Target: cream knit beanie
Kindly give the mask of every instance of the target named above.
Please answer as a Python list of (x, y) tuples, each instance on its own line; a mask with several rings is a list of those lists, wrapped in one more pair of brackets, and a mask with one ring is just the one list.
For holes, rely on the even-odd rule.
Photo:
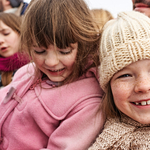
[(103, 90), (106, 91), (106, 88), (110, 80), (114, 74), (128, 65), (139, 60), (148, 59), (150, 59), (150, 18), (139, 12), (133, 11), (129, 11), (131, 12), (123, 12), (118, 14), (117, 18), (110, 21), (105, 24), (102, 34), (100, 50), (100, 60), (101, 64), (99, 68), (100, 78), (100, 84)]

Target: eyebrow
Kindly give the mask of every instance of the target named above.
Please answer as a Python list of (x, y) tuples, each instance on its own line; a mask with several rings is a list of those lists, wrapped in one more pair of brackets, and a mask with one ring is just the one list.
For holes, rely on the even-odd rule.
[(8, 30), (10, 30), (6, 28), (1, 30), (0, 31), (1, 32)]

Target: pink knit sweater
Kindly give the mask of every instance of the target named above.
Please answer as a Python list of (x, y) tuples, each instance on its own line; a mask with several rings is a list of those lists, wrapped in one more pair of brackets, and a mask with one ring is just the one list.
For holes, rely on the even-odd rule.
[(82, 78), (75, 82), (58, 87), (55, 88), (50, 84), (43, 79), (41, 84), (34, 84), (34, 69), (33, 65), (26, 65), (17, 71), (14, 77), (12, 82), (7, 86), (0, 90), (0, 150), (38, 150), (43, 148), (51, 150), (86, 150), (92, 143), (103, 126), (104, 121), (102, 113), (99, 109), (101, 103), (102, 91), (92, 69)]

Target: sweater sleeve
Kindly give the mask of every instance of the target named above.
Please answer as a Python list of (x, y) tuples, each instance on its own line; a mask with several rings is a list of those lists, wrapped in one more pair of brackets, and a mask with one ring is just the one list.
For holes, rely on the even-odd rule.
[(86, 150), (91, 144), (95, 139), (98, 133), (99, 133), (103, 126), (104, 121), (101, 110), (100, 112), (99, 110), (100, 100), (97, 96), (97, 98), (92, 98), (85, 103), (85, 101), (81, 103), (72, 110), (60, 124), (58, 128), (53, 132), (49, 138), (49, 142), (48, 143), (47, 148), (51, 150)]

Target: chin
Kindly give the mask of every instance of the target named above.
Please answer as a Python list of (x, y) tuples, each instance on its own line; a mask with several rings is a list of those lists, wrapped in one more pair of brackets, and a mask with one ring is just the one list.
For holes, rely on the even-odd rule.
[(66, 79), (62, 78), (58, 78), (54, 79), (55, 78), (48, 78), (53, 82), (62, 82)]
[(150, 124), (150, 120), (149, 122), (146, 118), (146, 120), (142, 120), (138, 121), (139, 123), (144, 124)]

